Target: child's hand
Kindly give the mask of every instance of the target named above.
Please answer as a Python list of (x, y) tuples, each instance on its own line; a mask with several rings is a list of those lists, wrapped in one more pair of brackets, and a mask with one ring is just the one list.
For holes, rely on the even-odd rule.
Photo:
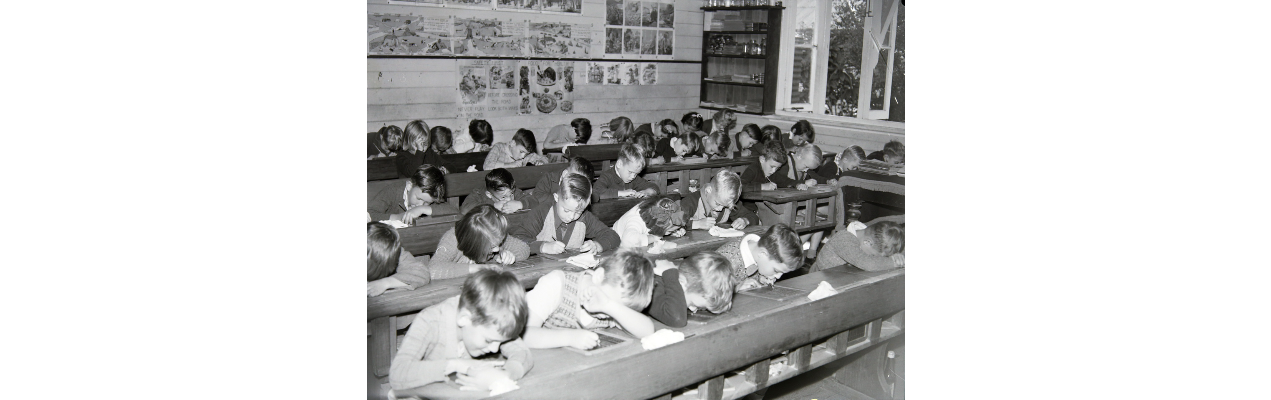
[(751, 155), (751, 153), (749, 149), (744, 149), (740, 151), (740, 156), (745, 157), (747, 157)]
[(515, 256), (509, 252), (505, 252), (501, 251), (495, 255), (491, 260), (503, 265), (509, 265), (515, 262)]
[(500, 368), (486, 367), (483, 366), (470, 368), (466, 374), (461, 374), (456, 377), (456, 383), (464, 387), (469, 387), (483, 391), (489, 390), (489, 386), (498, 381), (503, 380), (510, 380), (510, 377), (506, 371)]
[(736, 291), (740, 291), (753, 289), (763, 287), (758, 281), (753, 278), (746, 278), (742, 283), (737, 286)]
[(777, 189), (777, 185), (775, 183), (769, 182), (770, 183), (765, 183), (761, 184), (761, 190), (773, 190)]
[(596, 333), (586, 330), (577, 329), (570, 332), (574, 335), (574, 339), (570, 341), (570, 346), (578, 349), (587, 350), (598, 346), (599, 338)]
[(890, 256), (896, 267), (901, 268), (905, 267), (905, 255), (902, 253), (897, 253)]
[(510, 200), (503, 204), (503, 206), (499, 208), (501, 212), (508, 213), (512, 213), (521, 210), (523, 207), (523, 202), (515, 200)]
[(807, 190), (808, 186), (807, 185), (803, 183), (798, 183), (795, 188), (800, 191)]
[(558, 241), (554, 241), (550, 243), (543, 244), (540, 249), (540, 253), (547, 254), (558, 254), (562, 253), (565, 249), (565, 244)]
[(805, 181), (805, 184), (808, 186), (813, 186), (817, 185), (817, 183), (815, 179), (809, 179)]
[(404, 212), (401, 221), (408, 223), (410, 223), (414, 220), (431, 212), (431, 206), (427, 205), (420, 205), (412, 208)]
[(603, 251), (603, 247), (596, 242), (592, 240), (586, 240), (580, 248), (580, 252), (590, 252), (599, 253)]
[(623, 190), (619, 190), (617, 193), (618, 197), (622, 198), (633, 197), (636, 195), (634, 190), (630, 190), (624, 189)]
[(502, 367), (506, 361), (502, 360), (495, 360), (491, 361), (467, 359), (459, 359), (449, 359), (447, 362), (446, 369), (459, 374), (467, 374), (474, 369)]
[(655, 274), (661, 276), (665, 270), (676, 268), (675, 264), (673, 262), (665, 260), (656, 260), (654, 270)]
[(832, 186), (836, 186), (838, 185), (838, 181), (835, 177), (834, 179), (830, 179), (828, 180), (828, 184)]
[(686, 234), (686, 230), (682, 227), (678, 227), (669, 233), (669, 235), (677, 238), (682, 237)]
[(652, 188), (648, 188), (643, 190), (639, 192), (637, 192), (638, 197), (645, 198), (657, 195), (657, 190)]
[(708, 218), (703, 218), (705, 219), (700, 219), (692, 220), (692, 226), (691, 224), (692, 229), (696, 229), (698, 230), (705, 229), (709, 229), (714, 226), (714, 221)]
[(615, 304), (614, 300), (609, 297), (597, 287), (592, 287), (584, 292), (581, 299), (580, 304), (586, 311), (594, 313), (606, 313), (609, 308)]
[(735, 220), (734, 220), (731, 226), (735, 229), (740, 230), (744, 229), (748, 224), (748, 220), (747, 220), (743, 218), (739, 218)]
[(389, 284), (388, 280), (384, 279), (381, 279), (373, 281), (367, 283), (367, 297), (373, 297), (378, 296), (382, 294), (389, 288)]

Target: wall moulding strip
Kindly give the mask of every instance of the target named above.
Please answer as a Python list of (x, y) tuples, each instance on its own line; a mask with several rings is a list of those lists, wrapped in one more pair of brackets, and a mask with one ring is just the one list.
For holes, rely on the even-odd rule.
[(670, 63), (701, 64), (701, 60), (656, 60), (634, 59), (610, 59), (606, 58), (600, 59), (576, 58), (529, 57), (495, 57), (473, 56), (440, 56), (418, 55), (367, 55), (367, 59), (466, 59), (512, 60), (547, 61), (573, 61), (596, 62), (628, 62), (651, 63)]

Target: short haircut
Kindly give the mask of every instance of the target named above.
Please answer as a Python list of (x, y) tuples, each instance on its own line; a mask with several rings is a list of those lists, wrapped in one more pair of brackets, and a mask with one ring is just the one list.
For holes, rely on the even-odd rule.
[(435, 126), (430, 131), (431, 140), (433, 149), (440, 155), (451, 148), (453, 144), (452, 135), (452, 131), (448, 128), (444, 126)]
[(532, 131), (522, 128), (517, 130), (512, 139), (514, 143), (520, 145), (531, 154), (537, 154), (538, 152), (536, 139)]
[(700, 131), (702, 127), (703, 119), (700, 113), (694, 112), (690, 112), (683, 115), (681, 122), (684, 126), (686, 130), (689, 129), (696, 130)]
[(798, 146), (793, 149), (796, 157), (809, 159), (813, 163), (807, 168), (814, 169), (819, 167), (823, 161), (823, 154), (821, 149), (817, 146), (809, 142), (801, 146)]
[(507, 221), (503, 214), (490, 204), (482, 204), (467, 212), (455, 225), (455, 233), (457, 241), (457, 249), (465, 256), (476, 263), (485, 263), (489, 260), (492, 248), (501, 244), (506, 237), (507, 227)]
[[(670, 137), (675, 137), (679, 135), (680, 133), (679, 125), (673, 120), (668, 118), (664, 119), (658, 123), (658, 129), (663, 133)], [(667, 129), (669, 127), (674, 128), (675, 132), (668, 132)]]
[(588, 182), (590, 182), (595, 179), (594, 165), (590, 161), (583, 157), (577, 156), (567, 157), (569, 165), (566, 167), (565, 172), (583, 175)]
[(892, 221), (880, 221), (869, 225), (866, 229), (864, 229), (861, 236), (863, 240), (869, 241), (872, 248), (883, 256), (890, 256), (904, 251), (905, 239), (904, 224), (897, 223)]
[(651, 300), (654, 279), (653, 262), (649, 259), (638, 249), (627, 248), (618, 250), (615, 254), (602, 260), (599, 265), (605, 269), (604, 278), (602, 284), (620, 289), (623, 298), (619, 300), (633, 310), (640, 311), (647, 307)]
[(674, 230), (685, 226), (684, 214), (680, 207), (679, 202), (665, 195), (644, 198), (637, 206), (641, 217), (650, 234), (656, 236), (663, 236)]
[(468, 133), (474, 143), (487, 145), (488, 146), (492, 144), (493, 136), (493, 131), (491, 126), (487, 121), (480, 119), (475, 119), (470, 122), (468, 130)]
[(905, 156), (905, 147), (903, 143), (895, 140), (891, 140), (884, 145), (884, 149), (885, 155), (889, 150), (894, 157), (898, 157), (900, 162), (903, 163)]
[(632, 121), (628, 118), (624, 116), (620, 116), (611, 120), (608, 126), (613, 139), (617, 142), (625, 142), (629, 141), (634, 131), (634, 127)]
[(428, 125), (421, 120), (414, 120), (407, 124), (403, 131), (402, 149), (413, 149), (416, 151), (423, 151), (427, 150), (428, 145), (423, 148), (414, 148), (415, 144), (421, 139), (431, 143)]
[(780, 141), (782, 132), (781, 132), (780, 128), (774, 125), (766, 125), (761, 129), (762, 137), (762, 141), (766, 143), (775, 140)]
[(707, 310), (713, 313), (721, 313), (729, 311), (732, 305), (734, 286), (741, 282), (733, 282), (731, 265), (727, 258), (714, 251), (704, 251), (689, 256), (678, 262), (677, 268), (686, 281), (684, 292), (698, 295), (707, 300)]
[(680, 135), (676, 139), (681, 141), (688, 149), (686, 156), (696, 155), (701, 147), (701, 140), (699, 135), (694, 131), (689, 131)]
[(785, 164), (787, 162), (786, 157), (786, 151), (780, 139), (776, 140), (770, 140), (765, 142), (759, 155), (771, 160), (778, 160), (781, 164)]
[(623, 162), (627, 164), (634, 164), (643, 167), (646, 163), (645, 155), (639, 146), (634, 143), (623, 143), (620, 147), (619, 153), (617, 161)]
[(485, 176), (485, 188), (492, 193), (506, 189), (511, 189), (515, 187), (515, 183), (513, 175), (507, 170), (503, 168), (498, 168), (488, 172)]
[(791, 131), (792, 134), (798, 136), (805, 136), (808, 142), (815, 142), (815, 131), (811, 123), (806, 120), (799, 120), (792, 126)]
[(739, 198), (741, 191), (741, 181), (738, 174), (726, 168), (721, 168), (712, 179), (715, 195), (721, 199), (730, 202), (736, 202)]
[(446, 193), (446, 187), (443, 173), (438, 167), (428, 164), (424, 164), (417, 168), (414, 174), (410, 177), (410, 181), (414, 186), (418, 187), (433, 198), (435, 203), (439, 203), (445, 201)]
[(653, 158), (655, 142), (653, 135), (648, 132), (640, 131), (633, 136), (631, 143), (636, 145), (644, 158)]
[(763, 134), (757, 124), (749, 123), (744, 125), (743, 125), (742, 129), (737, 132), (737, 139), (740, 145), (740, 137), (743, 135), (749, 137), (756, 142), (763, 142)]
[(714, 128), (720, 127), (720, 124), (724, 124), (723, 129), (725, 132), (735, 127), (736, 121), (734, 110), (724, 109), (716, 112), (712, 117)]
[(527, 324), (529, 312), (524, 289), (515, 275), (501, 268), (486, 268), (469, 275), (463, 284), (459, 298), (459, 309), (470, 311), (473, 325), (492, 326), (506, 339), (512, 339), (521, 335)]
[(836, 164), (841, 163), (846, 163), (847, 167), (846, 169), (852, 170), (859, 166), (863, 160), (867, 157), (864, 151), (860, 146), (853, 145), (846, 148), (840, 153), (839, 158), (836, 162)]
[(708, 148), (714, 154), (725, 156), (727, 155), (731, 141), (728, 135), (723, 132), (716, 131), (706, 135), (703, 139), (704, 146), (703, 149), (703, 153), (707, 153)]
[(402, 141), (403, 133), (401, 129), (394, 125), (389, 125), (381, 128), (378, 132), (381, 141), (387, 145), (390, 151), (402, 149)]
[(574, 130), (576, 137), (575, 144), (587, 144), (592, 133), (592, 127), (589, 119), (583, 118), (575, 118), (569, 123)]
[(781, 263), (787, 267), (786, 273), (798, 268), (803, 264), (804, 258), (803, 248), (798, 234), (787, 225), (779, 223), (771, 227), (761, 235), (757, 245), (764, 250), (772, 259)]
[(560, 188), (558, 193), (563, 201), (567, 199), (571, 199), (579, 201), (585, 201), (590, 200), (592, 193), (592, 185), (591, 180), (578, 174), (562, 174), (559, 183)]
[(395, 272), (400, 255), (402, 250), (400, 246), (399, 234), (392, 226), (378, 222), (369, 222), (367, 226), (367, 282), (384, 278)]

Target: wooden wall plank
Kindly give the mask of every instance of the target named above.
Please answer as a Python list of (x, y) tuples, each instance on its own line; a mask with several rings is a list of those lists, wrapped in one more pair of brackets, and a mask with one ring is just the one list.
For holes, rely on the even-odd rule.
[(453, 108), (454, 102), (457, 97), (457, 91), (453, 84), (446, 87), (420, 88), (387, 88), (369, 89), (367, 95), (367, 105), (397, 105), (420, 104), (444, 104)]

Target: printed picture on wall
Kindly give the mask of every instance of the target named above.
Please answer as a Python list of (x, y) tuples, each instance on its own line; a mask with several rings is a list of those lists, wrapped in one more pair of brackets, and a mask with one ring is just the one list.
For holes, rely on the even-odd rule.
[(477, 104), (483, 102), (486, 97), (487, 81), (486, 68), (478, 66), (476, 67), (461, 67), (462, 79), (460, 83), (460, 90), (463, 104)]
[(449, 17), (425, 17), (395, 14), (384, 14), (374, 13), (368, 15), (368, 54), (432, 55), (452, 55), (451, 39), (452, 33)]
[(605, 79), (605, 69), (602, 63), (588, 63), (587, 82), (589, 84), (603, 84)]
[[(511, 56), (519, 56), (526, 55), (525, 46), (526, 39), (523, 30), (524, 22), (519, 24), (492, 19), (462, 18), (454, 18), (454, 53), (462, 55)], [(518, 30), (517, 25), (521, 26)], [(523, 32), (514, 32), (520, 30)]]
[(657, 63), (642, 63), (641, 66), (642, 73), (641, 84), (646, 85), (652, 85), (656, 84), (657, 80)]
[(527, 94), (521, 97), (520, 107), (518, 113), (520, 115), (527, 115), (531, 113), (532, 109), (532, 104), (530, 96), (528, 94), (528, 86), (527, 89)]
[(492, 1), (490, 0), (444, 0), (447, 7), (473, 8), (476, 9), (489, 9), (493, 8)]
[(566, 64), (560, 68), (563, 87), (566, 93), (572, 93), (574, 90), (574, 70), (572, 64)]
[(623, 38), (623, 54), (640, 54), (640, 34), (639, 30), (633, 29), (624, 29)]
[(624, 22), (624, 26), (640, 26), (641, 24), (640, 9), (641, 11), (640, 1), (627, 0), (625, 3)]
[(613, 25), (618, 26), (623, 25), (623, 16), (624, 8), (622, 0), (606, 0), (606, 25)]
[(622, 67), (622, 63), (610, 63), (605, 69), (605, 85), (617, 85), (622, 83), (621, 78), (622, 73), (621, 71)]
[(622, 28), (606, 28), (606, 32), (605, 53), (610, 54), (622, 54)]
[(497, 0), (496, 8), (502, 10), (535, 10), (535, 6), (537, 3), (532, 0)]
[(531, 22), (529, 26), (529, 40), (533, 55), (542, 56), (586, 55), (590, 52), (591, 42), (588, 31), (577, 32), (579, 37), (574, 37), (574, 25), (570, 24), (551, 22)]
[(658, 31), (652, 30), (641, 30), (641, 39), (640, 54), (650, 54), (648, 55), (656, 54), (655, 42)]
[(639, 63), (620, 63), (620, 80), (622, 85), (636, 85), (640, 84), (640, 74)]
[(657, 45), (657, 55), (672, 55), (673, 53), (674, 31), (657, 31), (658, 38)]
[(670, 3), (661, 3), (659, 11), (659, 20), (658, 27), (663, 28), (673, 28), (674, 18), (674, 4)]
[(658, 23), (658, 18), (659, 4), (651, 1), (643, 1), (641, 4), (641, 26), (648, 27), (656, 27)]
[(542, 6), (541, 10), (545, 12), (555, 12), (580, 14), (582, 5), (581, 0), (542, 0)]
[(529, 94), (530, 87), (529, 82), (529, 67), (524, 65), (519, 67), (519, 81), (520, 83), (519, 88), (520, 88), (519, 95), (525, 96)]

